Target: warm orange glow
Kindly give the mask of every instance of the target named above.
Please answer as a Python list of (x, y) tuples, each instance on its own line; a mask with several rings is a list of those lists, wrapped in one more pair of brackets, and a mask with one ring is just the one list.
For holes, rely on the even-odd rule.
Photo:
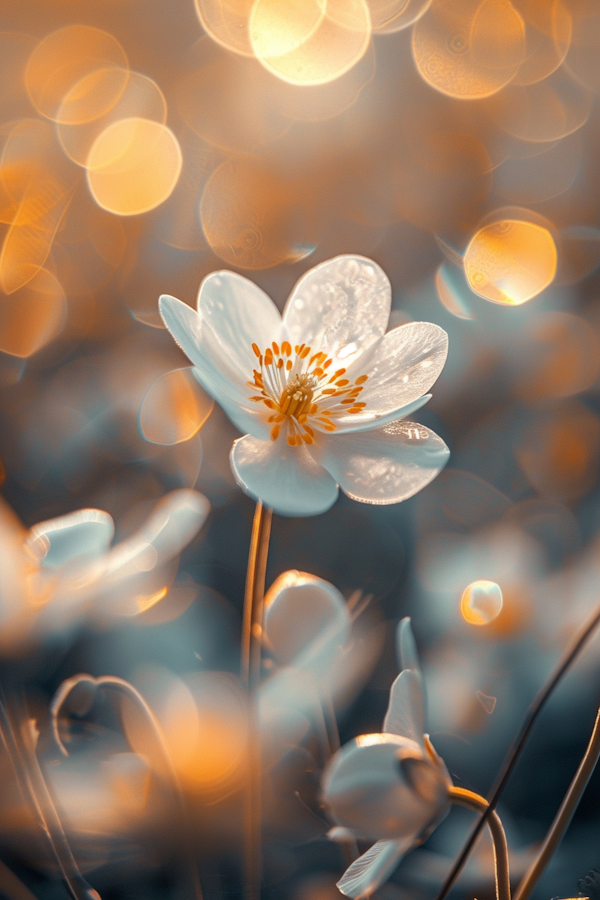
[(424, 80), (434, 88), (449, 96), (466, 99), (474, 99), (489, 96), (508, 84), (518, 71), (526, 53), (524, 22), (514, 6), (506, 0), (434, 0), (431, 6), (414, 27), (412, 42), (413, 55), (418, 69)]
[(205, 187), (200, 204), (200, 217), (206, 238), (214, 252), (229, 264), (247, 269), (264, 269), (280, 264), (290, 258), (291, 250), (285, 234), (291, 210), (296, 202), (295, 189), (261, 166), (249, 161), (240, 160), (235, 162), (225, 162), (214, 171)]
[(282, 112), (278, 115), (270, 102), (273, 79), (256, 60), (229, 53), (205, 36), (194, 46), (187, 72), (178, 83), (177, 106), (186, 123), (197, 134), (210, 143), (229, 151), (236, 150), (245, 152), (263, 146), (285, 132), (290, 126), (289, 118)]
[(40, 268), (35, 276), (23, 287), (8, 296), (0, 296), (0, 350), (20, 358), (28, 358), (52, 340), (61, 329), (64, 322), (66, 307), (63, 289), (53, 274), (46, 269)]
[(515, 84), (525, 85), (539, 82), (556, 70), (564, 60), (570, 45), (572, 32), (572, 17), (563, 0), (523, 0), (519, 5), (519, 10), (524, 19), (526, 26), (527, 56), (523, 62), (514, 80)]
[(523, 369), (517, 382), (516, 390), (519, 396), (531, 402), (547, 397), (565, 397), (579, 393), (591, 387), (596, 380), (600, 371), (600, 344), (592, 329), (583, 318), (567, 313), (559, 312), (548, 312), (537, 315), (528, 329), (532, 339), (530, 354), (523, 361)]
[(574, 79), (561, 67), (542, 81), (522, 86), (512, 84), (494, 98), (490, 108), (490, 112), (497, 124), (509, 134), (522, 141), (545, 142), (560, 140), (581, 128), (588, 119), (592, 105), (592, 95), (586, 88)]
[(141, 118), (133, 118), (116, 121), (99, 135), (92, 146), (86, 162), (89, 188), (99, 206), (118, 215), (134, 215), (146, 212), (158, 206), (166, 200), (172, 192), (179, 177), (182, 164), (181, 150), (173, 132), (161, 123)]
[(584, 496), (594, 483), (598, 473), (598, 462), (600, 454), (600, 420), (584, 406), (571, 401), (560, 405), (533, 419), (517, 449), (517, 458), (521, 468), (530, 484), (544, 496), (568, 502)]
[(286, 0), (283, 4), (278, 0), (255, 0), (249, 23), (251, 44), (256, 57), (270, 71), (278, 77), (293, 84), (310, 85), (322, 84), (337, 79), (358, 62), (366, 52), (371, 33), (369, 10), (364, 0)]
[(467, 623), (479, 626), (487, 625), (500, 615), (503, 605), (503, 598), (501, 588), (497, 583), (486, 580), (479, 580), (468, 585), (463, 592), (460, 602), (460, 612)]
[(372, 23), (373, 31), (379, 34), (390, 34), (407, 28), (425, 13), (433, 0), (368, 0), (368, 4)]
[[(77, 103), (79, 90), (75, 86), (83, 81), (89, 91), (91, 86), (99, 84), (94, 74), (97, 70), (106, 68), (127, 69), (128, 65), (127, 57), (120, 43), (108, 32), (85, 25), (77, 25), (63, 27), (46, 36), (37, 46), (29, 58), (25, 75), (26, 86), (32, 102), (40, 114), (57, 121), (89, 121), (88, 114), (93, 116), (93, 112), (86, 112), (86, 104)], [(61, 109), (65, 96), (71, 97)], [(91, 76), (91, 83), (86, 82)]]
[(195, 7), (202, 26), (210, 37), (230, 51), (249, 56), (253, 55), (248, 33), (248, 21), (254, 0), (195, 0)]
[(464, 267), (467, 280), (473, 291), (488, 300), (507, 305), (520, 305), (538, 294), (551, 284), (556, 273), (557, 253), (553, 238), (548, 230), (532, 222), (505, 219), (485, 226), (477, 232), (471, 240), (464, 254)]
[[(107, 108), (88, 122), (78, 123), (58, 123), (57, 128), (58, 136), (63, 149), (70, 159), (82, 166), (86, 166), (90, 151), (94, 143), (109, 126), (121, 120), (135, 118), (149, 119), (162, 124), (166, 123), (167, 107), (164, 95), (154, 80), (140, 73), (131, 71), (126, 73), (114, 70), (105, 80), (100, 73), (96, 73), (101, 79), (98, 89), (98, 111), (102, 103)], [(110, 89), (118, 88), (121, 84), (120, 79), (125, 73), (126, 79), (118, 97), (109, 93)], [(101, 91), (105, 91), (103, 101)]]
[(140, 410), (139, 422), (141, 431), (146, 440), (161, 444), (175, 444), (188, 440), (198, 432), (212, 411), (214, 402), (201, 387), (190, 368), (181, 368), (164, 373), (154, 383), (144, 398)]

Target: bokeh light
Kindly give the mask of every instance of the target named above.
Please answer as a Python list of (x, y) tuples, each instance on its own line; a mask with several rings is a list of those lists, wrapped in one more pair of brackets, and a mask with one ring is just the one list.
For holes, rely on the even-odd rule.
[(164, 373), (154, 383), (145, 396), (140, 409), (139, 420), (141, 432), (146, 439), (155, 443), (169, 445), (189, 440), (198, 432), (212, 411), (214, 402), (199, 385), (190, 368), (183, 368)]
[(526, 53), (525, 28), (521, 16), (508, 0), (434, 0), (426, 13), (415, 25), (412, 38), (413, 55), (419, 72), (429, 85), (447, 95), (464, 99), (475, 99), (489, 96), (508, 84), (517, 73)]
[(90, 192), (100, 207), (119, 215), (136, 215), (153, 209), (165, 201), (173, 191), (181, 172), (182, 158), (180, 147), (172, 131), (158, 122), (140, 118), (121, 119), (108, 126), (95, 140), (89, 152), (86, 162), (87, 175)]
[(259, 61), (276, 76), (293, 84), (308, 85), (323, 84), (338, 78), (356, 64), (365, 53), (371, 36), (371, 23), (368, 6), (364, 0), (272, 0), (255, 0), (249, 22), (250, 39), (253, 51)]
[(502, 219), (482, 228), (473, 236), (464, 254), (464, 269), (470, 288), (476, 293), (490, 301), (508, 305), (520, 305), (543, 291), (553, 280), (556, 272), (557, 254), (555, 243), (550, 232), (536, 223), (509, 219)]
[(460, 610), (463, 617), (469, 624), (480, 626), (486, 625), (493, 621), (502, 611), (503, 601), (502, 590), (496, 582), (485, 580), (478, 580), (467, 586), (463, 592), (460, 601)]

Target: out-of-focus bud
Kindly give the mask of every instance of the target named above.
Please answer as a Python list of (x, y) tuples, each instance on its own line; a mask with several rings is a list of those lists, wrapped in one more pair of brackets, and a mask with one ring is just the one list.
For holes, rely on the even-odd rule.
[(431, 756), (411, 739), (396, 735), (383, 733), (360, 736), (343, 747), (332, 761), (325, 774), (323, 783), (324, 795), (328, 808), (336, 822), (352, 831), (355, 836), (368, 839), (400, 839), (409, 838), (413, 841), (444, 817), (449, 807), (448, 798), (449, 778), (444, 765), (438, 757)]

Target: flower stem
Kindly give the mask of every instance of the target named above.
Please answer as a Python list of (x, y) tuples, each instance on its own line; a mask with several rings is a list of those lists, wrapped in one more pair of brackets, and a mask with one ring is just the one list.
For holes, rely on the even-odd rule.
[(248, 774), (244, 799), (244, 893), (246, 900), (260, 900), (262, 869), (261, 826), (261, 776), (260, 737), (258, 715), (258, 688), (260, 683), (262, 635), (266, 568), (273, 510), (264, 507), (259, 500), (255, 509), (248, 563), (244, 603), (242, 636), (241, 678), (248, 694)]
[(26, 714), (21, 715), (21, 729), (13, 727), (3, 699), (0, 697), (0, 736), (14, 768), (21, 791), (31, 804), (39, 824), (47, 839), (51, 852), (60, 871), (64, 882), (73, 900), (100, 900), (99, 895), (82, 876), (73, 855), (64, 831), (60, 818), (46, 784), (36, 756), (33, 736), (28, 727), (30, 723)]
[(96, 687), (111, 690), (118, 695), (127, 699), (140, 712), (150, 728), (155, 746), (159, 752), (163, 770), (162, 775), (167, 779), (175, 796), (182, 827), (185, 861), (188, 868), (193, 889), (196, 900), (204, 900), (191, 836), (192, 830), (186, 801), (161, 728), (152, 710), (140, 692), (128, 682), (115, 676), (103, 676), (95, 678), (89, 675), (81, 674), (63, 682), (56, 694), (50, 708), (53, 731), (56, 743), (63, 754), (68, 757), (68, 752), (60, 737), (58, 722), (61, 710), (70, 692), (80, 683), (88, 683)]
[(581, 651), (600, 622), (600, 607), (598, 607), (567, 650), (550, 677), (538, 694), (529, 708), (521, 729), (503, 764), (495, 786), (492, 791), (488, 806), (480, 818), (448, 875), (435, 900), (444, 900), (462, 869), (488, 817), (496, 805), (514, 769), (535, 722), (552, 693)]
[[(491, 810), (487, 817), (487, 822), (493, 842), (494, 850), (496, 893), (497, 900), (511, 900), (508, 849), (504, 830), (500, 819), (495, 810)], [(487, 812), (489, 804), (484, 798), (471, 791), (453, 786), (449, 792), (449, 798), (451, 802), (460, 805), (477, 812)]]
[(587, 784), (593, 772), (600, 754), (600, 708), (597, 713), (592, 733), (586, 751), (568, 790), (543, 843), (537, 858), (532, 864), (519, 885), (515, 895), (515, 900), (527, 900), (532, 890), (559, 844), (572, 818)]

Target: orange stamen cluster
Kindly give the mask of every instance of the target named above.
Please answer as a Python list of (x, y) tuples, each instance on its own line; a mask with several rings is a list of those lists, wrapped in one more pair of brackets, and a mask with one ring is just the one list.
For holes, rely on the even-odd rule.
[(314, 443), (315, 434), (314, 427), (329, 432), (335, 431), (337, 427), (334, 420), (336, 416), (361, 413), (367, 404), (357, 401), (368, 376), (363, 374), (351, 384), (344, 367), (331, 372), (333, 360), (322, 352), (312, 353), (311, 347), (305, 344), (293, 346), (287, 341), (283, 341), (280, 346), (275, 340), (263, 353), (256, 344), (251, 344), (260, 368), (253, 371), (254, 380), (246, 383), (256, 392), (249, 398), (255, 402), (264, 404), (270, 413), (267, 420), (271, 425), (270, 438), (274, 440), (278, 439), (282, 427), (287, 427), (287, 441), (290, 446)]

